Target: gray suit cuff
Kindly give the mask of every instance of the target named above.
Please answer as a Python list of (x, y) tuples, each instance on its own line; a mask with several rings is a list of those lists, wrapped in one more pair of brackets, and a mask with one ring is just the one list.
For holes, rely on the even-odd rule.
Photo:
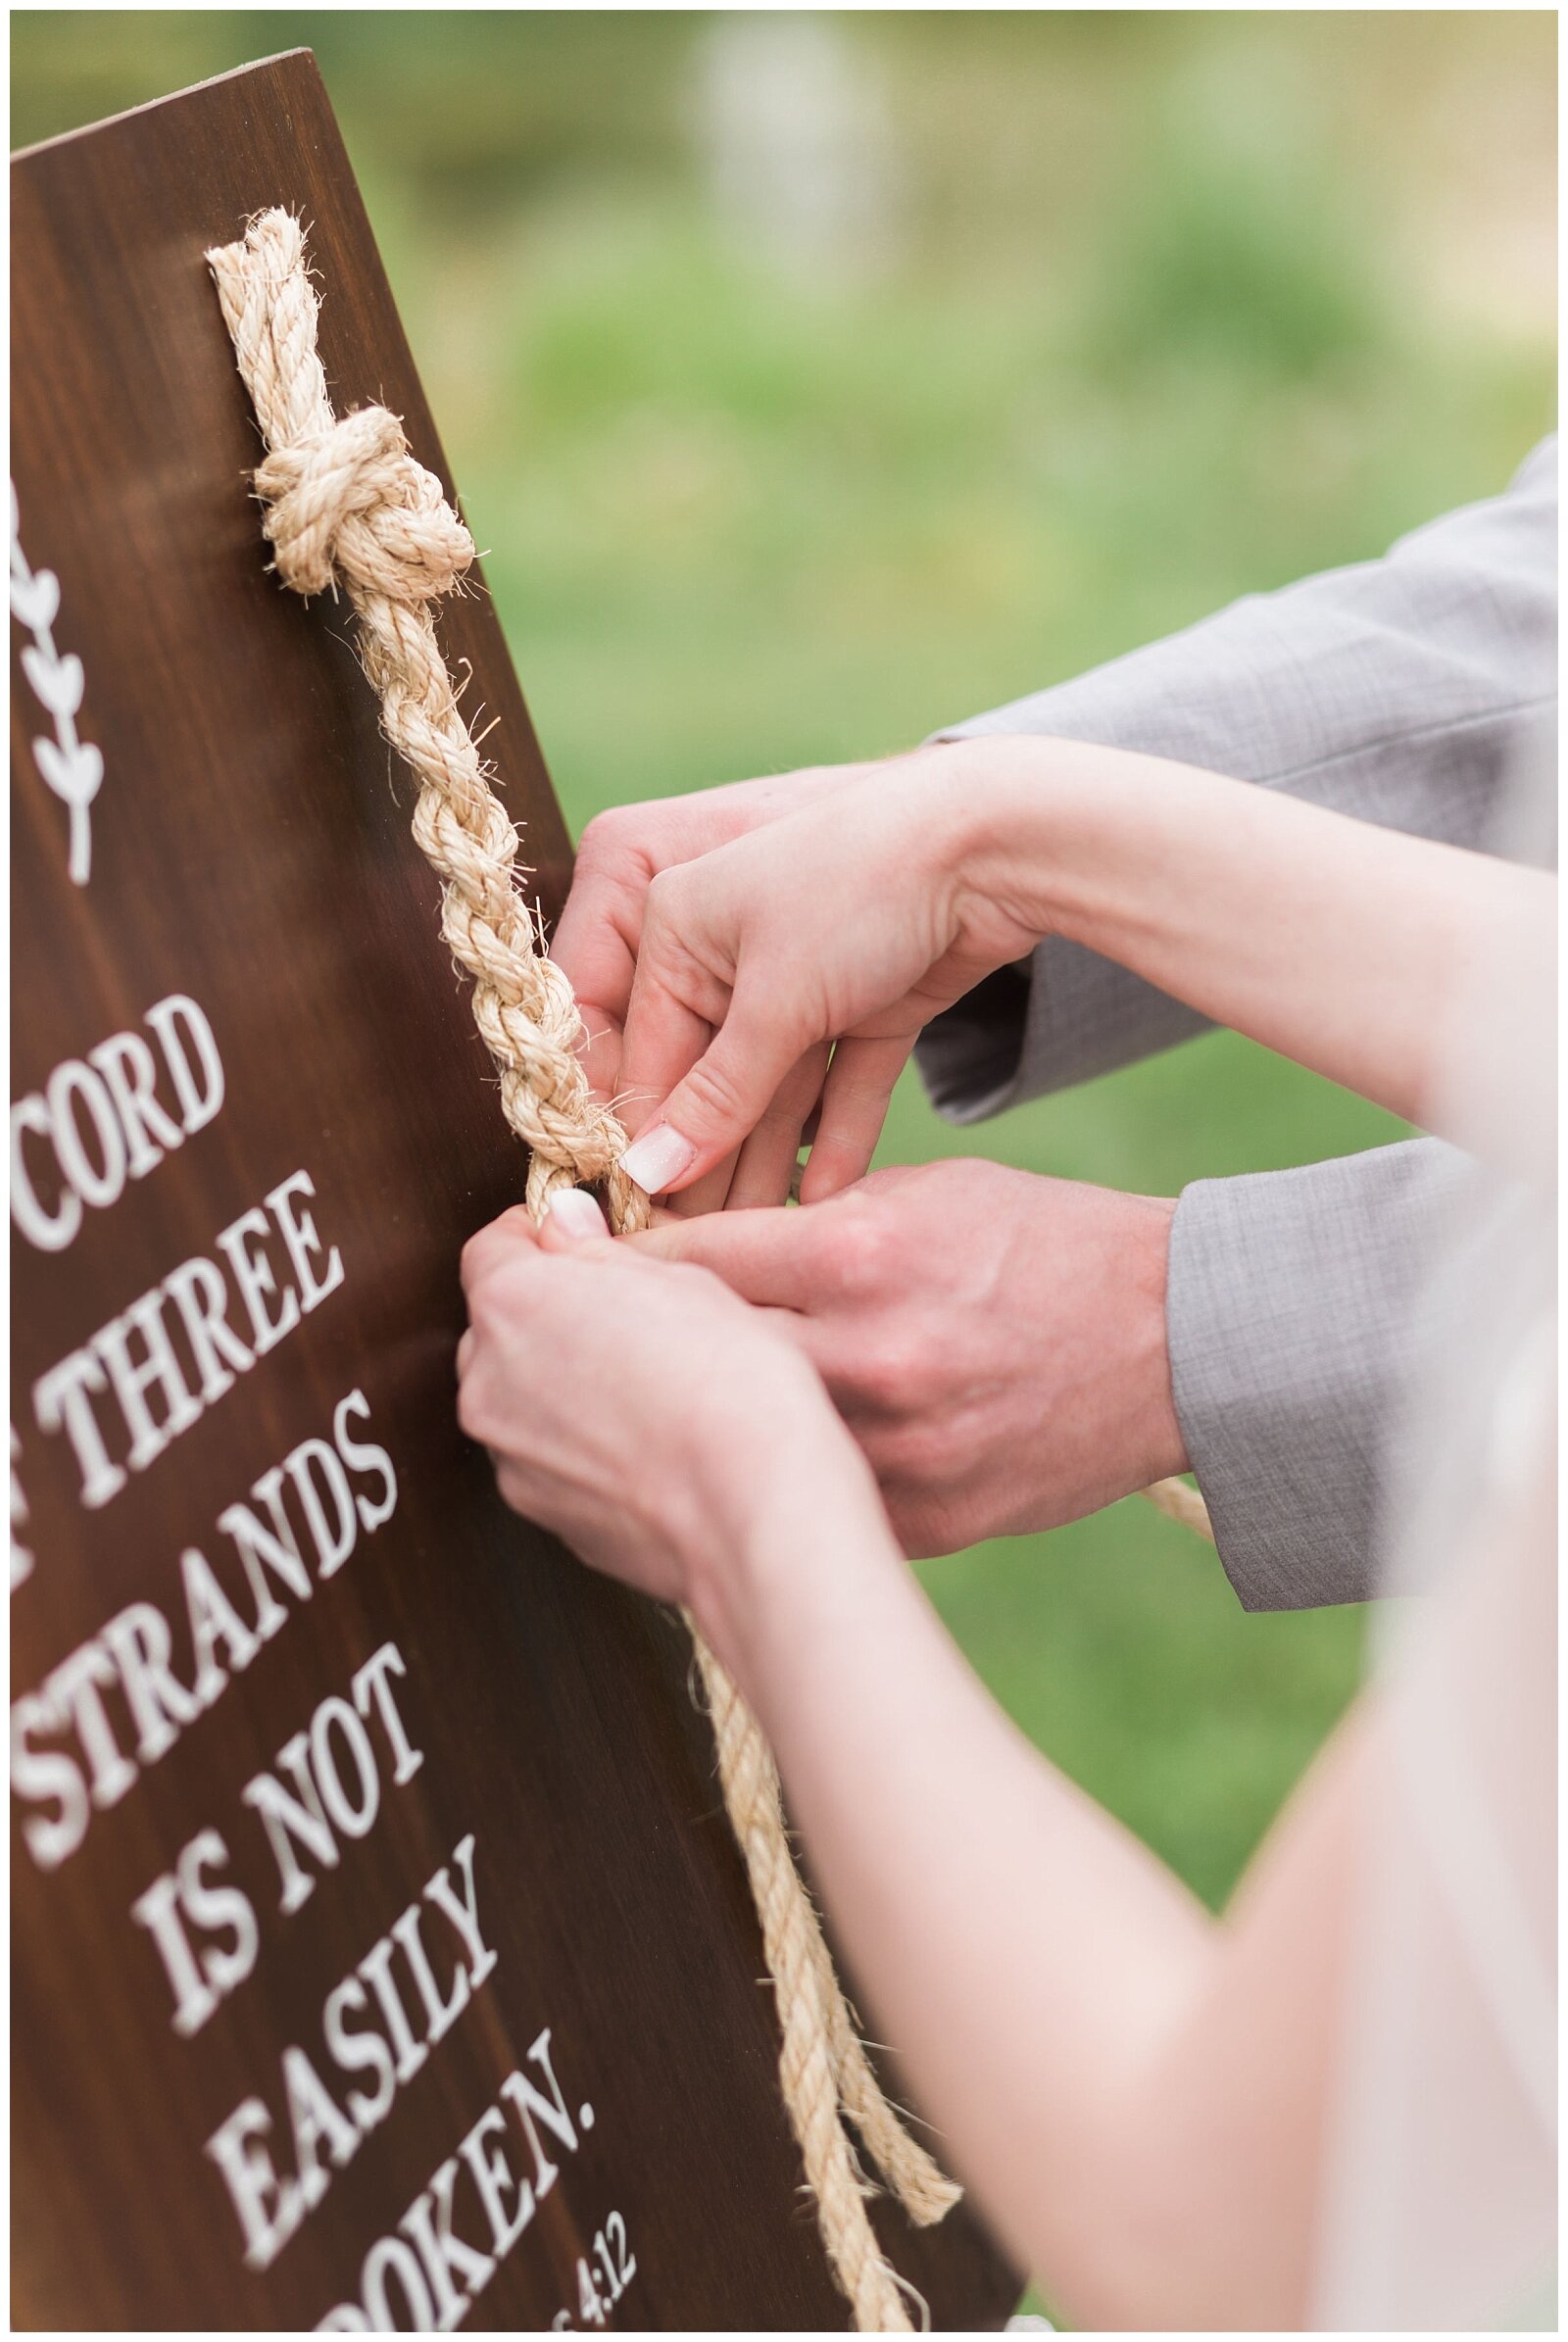
[(1468, 1158), (1437, 1141), (1422, 1140), (1293, 1170), (1196, 1183), (1183, 1193), (1172, 1226), (1167, 1303), (1168, 1340), (1175, 1402), (1191, 1461), (1213, 1522), (1220, 1556), (1245, 1609), (1292, 1609), (1365, 1599), (1377, 1587), (1380, 1519), (1391, 1433), (1414, 1353), (1412, 1304), (1453, 1200), (1471, 1171)]
[[(1556, 535), (1555, 444), (1537, 449), (1504, 495), (1447, 515), (1398, 542), (1383, 560), (1306, 579), (1273, 595), (1250, 597), (1196, 626), (1070, 681), (943, 731), (943, 740), (1027, 732), (1137, 751), (1244, 779), (1389, 828), (1468, 847), (1510, 850), (1494, 829), (1502, 783), (1520, 755), (1550, 733), (1556, 688)], [(915, 1053), (935, 1104), (950, 1119), (965, 1123), (1169, 1047), (1203, 1029), (1202, 1017), (1082, 947), (1051, 938), (1024, 964), (1029, 980), (974, 994), (927, 1027)]]

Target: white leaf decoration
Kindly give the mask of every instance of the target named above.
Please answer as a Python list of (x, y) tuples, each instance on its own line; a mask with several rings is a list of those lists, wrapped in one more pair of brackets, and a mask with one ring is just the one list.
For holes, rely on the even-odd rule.
[(51, 632), (60, 608), (60, 584), (53, 570), (31, 570), (21, 544), (19, 505), (14, 484), (11, 493), (10, 602), (13, 618), (30, 632), (34, 640), (22, 648), (21, 659), (29, 687), (53, 720), (53, 737), (38, 737), (31, 744), (39, 772), (48, 788), (70, 808), (68, 874), (78, 887), (88, 883), (91, 854), (90, 807), (104, 775), (101, 750), (79, 738), (74, 721), (86, 686), (82, 662), (75, 654), (58, 652)]

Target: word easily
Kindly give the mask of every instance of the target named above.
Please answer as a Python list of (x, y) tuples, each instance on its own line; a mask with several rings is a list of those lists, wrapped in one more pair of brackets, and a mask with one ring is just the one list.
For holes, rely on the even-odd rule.
[[(281, 2052), (278, 2077), (292, 2148), (292, 2171), (281, 2176), (267, 2142), (274, 2130), (273, 2113), (260, 2096), (247, 2097), (208, 2139), (206, 2151), (223, 2176), (245, 2242), (245, 2265), (259, 2270), (270, 2267), (368, 2135), (388, 2117), (398, 2091), (417, 2073), (497, 1965), (497, 1956), (482, 1940), (474, 1885), (474, 1837), (470, 1832), (455, 1849), (452, 1862), (461, 1882), (455, 1889), (447, 1865), (438, 1871), (412, 1904), (324, 2000), (320, 2023), (326, 2058), (337, 2076), (373, 2075), (370, 2089), (346, 2089), (341, 2106), (306, 2050), (292, 2043)], [(443, 1988), (431, 1958), (443, 1945), (448, 1956)], [(413, 1987), (414, 2022), (398, 1983)]]
[[(373, 1705), (394, 1765), (390, 1784), (401, 1787), (421, 1768), (424, 1755), (411, 1744), (389, 1679), (408, 1674), (397, 1645), (387, 1641), (352, 1676), (349, 1700), (331, 1694), (318, 1705), (309, 1730), (297, 1733), (280, 1749), (276, 1766), (296, 1783), (290, 1791), (270, 1772), (260, 1773), (242, 1791), (243, 1802), (260, 1814), (282, 1879), (285, 1913), (306, 1901), (317, 1880), (298, 1859), (296, 1839), (323, 1869), (338, 1866), (340, 1837), (363, 1839), (373, 1826), (381, 1804), (381, 1770), (368, 1722)], [(174, 1998), (172, 2026), (185, 2038), (195, 2033), (252, 1972), (259, 1952), (260, 1934), (254, 1904), (241, 1888), (211, 1876), (230, 1863), (227, 1845), (217, 1829), (205, 1829), (184, 1846), (173, 1869), (159, 1876), (131, 1907), (131, 1917), (152, 1934)]]
[[(13, 1791), (24, 1804), (51, 1809), (25, 1816), (23, 1839), (38, 1867), (55, 1869), (80, 1847), (95, 1811), (113, 1807), (247, 1666), (292, 1614), (279, 1589), (300, 1604), (349, 1560), (362, 1535), (370, 1535), (392, 1517), (397, 1501), (397, 1476), (384, 1446), (354, 1436), (350, 1422), (369, 1420), (369, 1403), (356, 1388), (333, 1410), (330, 1441), (312, 1436), (254, 1484), (250, 1501), (228, 1505), (216, 1524), (233, 1551), (226, 1585), (199, 1547), (180, 1553), (184, 1635), (179, 1674), (174, 1671), (174, 1634), (163, 1610), (147, 1599), (129, 1604), (55, 1668), (39, 1688), (19, 1698), (11, 1710), (11, 1771)], [(40, 1744), (70, 1734), (70, 1750)], [(122, 1706), (123, 1722), (110, 1709), (109, 1693)], [(134, 1755), (121, 1745), (127, 1722)]]
[[(627, 2285), (637, 2273), (637, 2264), (628, 2247), (625, 2221), (617, 2211), (611, 2212), (603, 2228), (594, 2231), (592, 2269), (587, 2257), (579, 2257), (576, 2264), (578, 2297), (577, 2312), (584, 2326), (602, 2326), (618, 2304)], [(572, 2311), (563, 2309), (552, 2319), (552, 2330), (573, 2330)], [(600, 2294), (598, 2280), (602, 2274), (606, 2291)]]
[[(56, 1252), (69, 1247), (82, 1225), (84, 1207), (103, 1210), (117, 1202), (128, 1179), (140, 1179), (217, 1115), (224, 1099), (224, 1071), (210, 1022), (196, 1000), (177, 993), (155, 1003), (142, 1019), (157, 1043), (158, 1056), (140, 1033), (120, 1031), (78, 1058), (68, 1058), (54, 1069), (42, 1091), (27, 1094), (13, 1106), (11, 1116), (11, 1211), (19, 1232), (37, 1248)], [(161, 1074), (173, 1094), (168, 1105), (158, 1096)], [(47, 1160), (49, 1195), (39, 1187)]]
[[(403, 2216), (395, 2232), (378, 2237), (364, 2258), (357, 2301), (338, 2305), (319, 2320), (316, 2331), (451, 2331), (531, 2222), (561, 2172), (539, 2138), (541, 2125), (566, 2152), (576, 2152), (580, 2131), (592, 2127), (593, 2108), (583, 2105), (574, 2123), (552, 2067), (548, 2026), (531, 2043), (527, 2059), (539, 2068), (550, 2092), (548, 2098), (519, 2068), (505, 2078), (498, 2094)], [(460, 2180), (470, 2183), (488, 2251), (457, 2234), (454, 2224), (455, 2195)], [(529, 2150), (532, 2177), (519, 2176), (506, 2156), (514, 2131), (509, 2110)]]
[[(190, 1257), (37, 1380), (32, 1393), (35, 1418), (46, 1435), (66, 1429), (80, 1476), (80, 1502), (101, 1508), (124, 1487), (129, 1473), (145, 1470), (250, 1368), (285, 1338), (344, 1281), (343, 1262), (335, 1244), (318, 1269), (322, 1246), (314, 1218), (297, 1199), (316, 1195), (309, 1173), (301, 1169), (276, 1187), (219, 1235), (215, 1244), (223, 1266), (204, 1254)], [(111, 1455), (96, 1402), (107, 1391), (120, 1462)], [(243, 1306), (250, 1342), (233, 1331), (228, 1314), (236, 1298)], [(180, 1328), (194, 1373), (189, 1375), (172, 1337)], [(280, 1238), (286, 1268), (268, 1248)]]

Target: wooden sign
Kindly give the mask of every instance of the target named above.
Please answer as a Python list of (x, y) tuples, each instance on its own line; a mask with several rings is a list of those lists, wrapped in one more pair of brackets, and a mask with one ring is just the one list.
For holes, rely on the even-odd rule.
[[(687, 1683), (689, 1646), (666, 1614), (591, 1576), (506, 1509), (453, 1416), (461, 1243), (521, 1192), (523, 1166), (436, 926), (436, 887), (407, 834), (412, 784), (377, 735), (376, 707), (329, 598), (306, 608), (269, 577), (248, 479), (258, 438), (202, 254), (273, 203), (302, 213), (326, 288), (321, 352), (339, 405), (384, 400), (429, 466), (447, 473), (313, 59), (296, 53), (26, 154), (14, 164), (13, 1890), (14, 2319), (43, 2326), (844, 2328), (780, 2100), (758, 1929)], [(441, 614), (448, 659), (465, 663), (548, 911), (560, 907), (569, 848), (489, 603), (480, 589)], [(924, 2234), (884, 2201), (875, 2214), (888, 2255), (946, 2325), (998, 2325), (1017, 2284), (965, 2212)]]

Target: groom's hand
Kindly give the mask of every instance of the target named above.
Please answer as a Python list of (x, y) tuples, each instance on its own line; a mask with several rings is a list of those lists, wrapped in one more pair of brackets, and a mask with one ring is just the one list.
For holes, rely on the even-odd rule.
[(950, 1551), (987, 1537), (1045, 1528), (1078, 1517), (1187, 1465), (1171, 1393), (1163, 1316), (1172, 1201), (1029, 1175), (978, 1160), (876, 1172), (828, 1202), (798, 1209), (755, 1209), (669, 1220), (630, 1242), (658, 1255), (706, 1265), (750, 1301), (769, 1309), (810, 1359), (874, 1468), (897, 1533), (911, 1556)]

